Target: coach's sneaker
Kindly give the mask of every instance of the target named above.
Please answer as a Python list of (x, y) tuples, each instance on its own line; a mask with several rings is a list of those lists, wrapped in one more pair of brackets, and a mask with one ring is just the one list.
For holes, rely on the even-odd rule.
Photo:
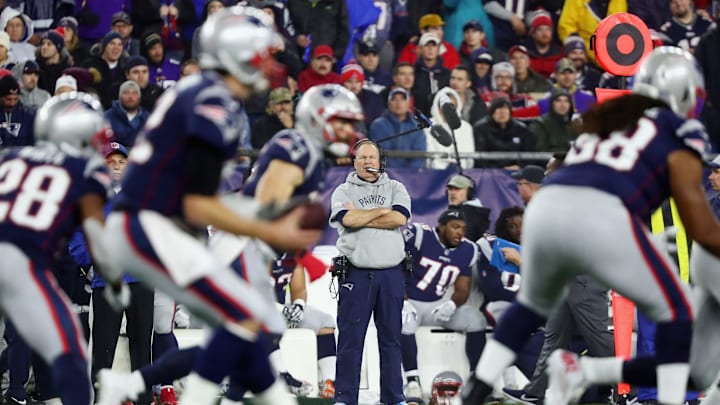
[(325, 399), (330, 399), (334, 398), (335, 390), (334, 381), (330, 379), (327, 379), (319, 385), (319, 397)]
[(172, 385), (166, 385), (159, 387), (159, 392), (155, 394), (155, 405), (178, 405), (179, 401), (177, 400), (174, 388)]
[(291, 393), (298, 397), (307, 397), (312, 391), (312, 384), (306, 381), (302, 381), (295, 378), (288, 372), (279, 373), (283, 378), (288, 388)]
[(502, 388), (504, 398), (513, 403), (528, 405), (543, 405), (544, 402), (542, 398), (540, 398), (527, 394), (524, 390), (520, 390), (508, 388)]
[(548, 393), (548, 397), (553, 405), (561, 405), (576, 404), (589, 385), (583, 374), (580, 364), (578, 355), (569, 351), (558, 349), (551, 354), (548, 359), (548, 374), (549, 378)]
[(408, 405), (423, 405), (424, 403), (422, 397), (422, 390), (419, 381), (415, 379), (411, 379), (404, 387), (404, 394)]

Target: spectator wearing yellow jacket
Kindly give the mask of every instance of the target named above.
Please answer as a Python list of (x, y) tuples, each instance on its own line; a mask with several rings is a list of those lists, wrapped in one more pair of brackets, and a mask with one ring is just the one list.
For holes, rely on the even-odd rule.
[(579, 34), (585, 42), (590, 60), (595, 63), (595, 54), (590, 47), (590, 37), (594, 34), (597, 27), (601, 20), (610, 15), (622, 12), (627, 12), (627, 0), (565, 0), (565, 1), (557, 27), (559, 39), (564, 42), (567, 37), (574, 33)]

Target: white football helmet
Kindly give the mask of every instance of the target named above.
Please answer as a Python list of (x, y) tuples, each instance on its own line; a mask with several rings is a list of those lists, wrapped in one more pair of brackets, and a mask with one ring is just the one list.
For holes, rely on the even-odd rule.
[(211, 15), (205, 23), (201, 26), (199, 36), (199, 64), (202, 69), (217, 69), (227, 71), (242, 83), (252, 86), (257, 92), (268, 88), (268, 82), (265, 75), (270, 66), (272, 49), (280, 44), (281, 39), (274, 31), (272, 19), (261, 10), (251, 7), (233, 6), (221, 10)]
[(97, 149), (105, 143), (112, 134), (109, 130), (110, 126), (104, 117), (102, 106), (98, 99), (94, 96), (86, 93), (70, 92), (53, 97), (41, 106), (36, 114), (34, 126), (36, 140), (43, 140), (58, 144), (67, 143), (79, 148), (84, 148), (92, 145)]
[(460, 403), (460, 392), (463, 382), (462, 378), (456, 373), (452, 371), (446, 371), (438, 374), (433, 380), (431, 391), (431, 403), (439, 405), (452, 405)]
[(653, 50), (642, 62), (633, 80), (633, 93), (642, 95), (665, 102), (678, 116), (694, 118), (698, 116), (705, 98), (705, 86), (703, 76), (693, 56), (687, 51), (680, 48), (668, 46), (662, 46)]
[(349, 146), (355, 141), (342, 142), (338, 140), (330, 123), (331, 118), (343, 118), (355, 121), (360, 121), (364, 119), (363, 109), (357, 97), (350, 91), (344, 87), (336, 84), (326, 84), (312, 87), (305, 92), (297, 105), (295, 114), (296, 122), (296, 128), (311, 139), (311, 141), (321, 148), (327, 149), (336, 156), (345, 156), (349, 151)]

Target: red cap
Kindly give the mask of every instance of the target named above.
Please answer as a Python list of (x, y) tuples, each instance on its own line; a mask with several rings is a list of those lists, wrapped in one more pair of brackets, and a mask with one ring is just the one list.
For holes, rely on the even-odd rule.
[(524, 53), (525, 55), (529, 55), (528, 48), (523, 45), (513, 45), (509, 50), (507, 54), (509, 58), (510, 57), (516, 52), (518, 51)]
[(342, 83), (353, 78), (357, 79), (362, 82), (364, 82), (364, 72), (361, 66), (354, 63), (350, 63), (342, 68), (341, 75), (341, 83)]
[(313, 50), (312, 57), (313, 59), (323, 57), (327, 57), (334, 61), (335, 60), (333, 51), (331, 47), (327, 45), (319, 45)]
[(546, 25), (551, 27), (553, 26), (553, 22), (551, 17), (545, 13), (538, 13), (530, 20), (530, 30), (533, 31), (537, 28), (541, 26)]

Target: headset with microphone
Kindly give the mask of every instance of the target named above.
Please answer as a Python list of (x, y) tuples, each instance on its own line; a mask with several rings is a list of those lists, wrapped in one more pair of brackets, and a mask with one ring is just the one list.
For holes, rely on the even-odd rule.
[(379, 154), (379, 158), (380, 164), (379, 169), (374, 168), (370, 167), (364, 169), (369, 172), (374, 173), (384, 173), (386, 168), (386, 158), (383, 152), (383, 150), (378, 143), (372, 140), (368, 139), (361, 139), (356, 142), (353, 146), (351, 150), (351, 156), (354, 162), (356, 156), (357, 150), (362, 146), (368, 144), (372, 145), (378, 150)]

